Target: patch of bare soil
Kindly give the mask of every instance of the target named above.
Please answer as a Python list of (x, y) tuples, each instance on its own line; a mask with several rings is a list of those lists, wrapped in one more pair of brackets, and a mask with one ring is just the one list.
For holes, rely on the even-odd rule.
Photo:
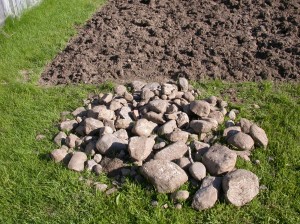
[(162, 81), (180, 76), (195, 80), (211, 78), (232, 81), (258, 81), (263, 80), (286, 81), (300, 81), (300, 3), (296, 0), (217, 0), (213, 1), (205, 0), (175, 0), (171, 1), (163, 0), (132, 0), (118, 1), (110, 1), (96, 13), (69, 43), (63, 52), (59, 54), (43, 73), (40, 82), (47, 85), (53, 85), (75, 83), (90, 83), (97, 84), (107, 80), (112, 80), (119, 83), (139, 79), (157, 81)]

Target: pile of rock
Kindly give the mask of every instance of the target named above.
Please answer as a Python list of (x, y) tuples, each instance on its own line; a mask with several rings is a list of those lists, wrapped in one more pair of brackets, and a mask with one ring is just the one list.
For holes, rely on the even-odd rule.
[[(257, 176), (249, 171), (235, 168), (237, 156), (249, 160), (249, 156), (255, 145), (265, 147), (268, 143), (268, 139), (263, 129), (243, 117), (235, 124), (236, 117), (239, 111), (235, 110), (227, 111), (227, 102), (213, 96), (203, 100), (195, 100), (200, 97), (199, 91), (193, 89), (185, 78), (179, 78), (178, 84), (166, 83), (146, 83), (139, 81), (135, 81), (130, 84), (130, 91), (123, 85), (116, 86), (114, 94), (110, 93), (94, 96), (85, 101), (85, 106), (77, 108), (72, 114), (74, 119), (66, 119), (60, 123), (60, 131), (54, 139), (55, 143), (62, 147), (53, 151), (51, 155), (55, 162), (65, 161), (69, 169), (80, 172), (86, 169), (94, 172), (98, 175), (103, 172), (122, 183), (126, 176), (131, 176), (138, 180), (145, 178), (161, 193), (171, 193), (174, 200), (186, 200), (189, 196), (188, 192), (176, 191), (189, 180), (201, 184), (192, 201), (193, 208), (200, 210), (212, 207), (218, 199), (222, 191), (229, 202), (237, 206), (241, 206), (253, 199), (259, 193), (259, 184)], [(222, 135), (219, 134), (227, 114), (230, 120), (225, 121), (225, 129)], [(223, 140), (227, 142), (228, 147), (217, 143)]]

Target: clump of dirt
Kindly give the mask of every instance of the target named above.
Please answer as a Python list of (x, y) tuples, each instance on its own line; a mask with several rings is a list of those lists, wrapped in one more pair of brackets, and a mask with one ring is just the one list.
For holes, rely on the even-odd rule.
[(191, 80), (211, 78), (232, 81), (258, 81), (262, 80), (295, 81), (300, 81), (300, 5), (298, 0), (247, 0), (243, 1), (229, 0), (202, 1), (194, 0), (185, 1), (181, 0), (170, 1), (166, 0), (136, 0), (118, 1), (110, 1), (96, 13), (69, 43), (64, 51), (60, 53), (42, 74), (41, 83), (52, 85), (74, 83), (91, 83), (96, 84), (108, 80), (113, 80), (117, 82), (127, 82), (137, 79), (159, 81), (182, 76)]

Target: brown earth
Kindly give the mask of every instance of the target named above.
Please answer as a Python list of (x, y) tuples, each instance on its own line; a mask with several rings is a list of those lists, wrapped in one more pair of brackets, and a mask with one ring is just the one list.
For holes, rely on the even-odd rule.
[(42, 74), (41, 83), (52, 85), (74, 83), (99, 83), (109, 79), (118, 82), (126, 82), (137, 79), (159, 81), (183, 76), (191, 80), (212, 78), (233, 81), (257, 81), (267, 79), (277, 81), (300, 81), (300, 4), (298, 0), (217, 0), (213, 1), (203, 0), (175, 0), (171, 1), (163, 0), (134, 0), (118, 1), (110, 1), (96, 13), (70, 42), (63, 52), (58, 55)]

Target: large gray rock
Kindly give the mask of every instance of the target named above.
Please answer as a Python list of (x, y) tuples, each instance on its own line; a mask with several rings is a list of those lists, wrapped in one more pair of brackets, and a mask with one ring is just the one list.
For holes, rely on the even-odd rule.
[(250, 132), (250, 129), (253, 123), (249, 120), (244, 118), (241, 118), (239, 122), (239, 126), (241, 127), (242, 132), (243, 132), (247, 134), (251, 133)]
[(175, 128), (177, 128), (176, 122), (175, 120), (171, 120), (167, 122), (159, 128), (158, 133), (161, 135), (165, 135), (169, 134), (173, 132)]
[(104, 126), (103, 122), (102, 122), (99, 120), (92, 118), (86, 118), (83, 123), (84, 127), (84, 131), (87, 135), (91, 135), (98, 134), (101, 127), (105, 127)]
[(223, 179), (222, 184), (226, 200), (236, 206), (242, 206), (251, 201), (259, 192), (259, 180), (257, 176), (251, 172), (247, 170), (242, 169), (238, 169), (236, 170), (231, 172), (227, 174), (226, 175)]
[(172, 162), (165, 160), (151, 160), (143, 165), (141, 169), (142, 174), (149, 182), (153, 184), (156, 189), (159, 193), (171, 193), (175, 191), (181, 186), (188, 180), (188, 176), (186, 175), (185, 171), (180, 168), (179, 166)]
[(152, 111), (156, 112), (157, 113), (165, 113), (167, 109), (168, 105), (168, 101), (167, 100), (155, 99), (157, 100), (153, 100), (148, 103), (148, 108)]
[(68, 150), (63, 148), (61, 149), (57, 149), (53, 150), (50, 154), (50, 156), (56, 163), (60, 162), (64, 160), (68, 154)]
[(237, 156), (234, 152), (225, 146), (219, 145), (220, 144), (216, 144), (209, 148), (209, 150), (204, 155), (202, 161), (202, 162), (205, 166), (208, 172), (212, 175), (216, 175), (223, 174), (223, 173), (231, 171), (235, 167)]
[(155, 141), (153, 137), (149, 137), (149, 138), (144, 136), (138, 137), (140, 136), (134, 136), (134, 137), (129, 138), (128, 149), (130, 155), (134, 160), (141, 161), (145, 160), (150, 154), (155, 143)]
[(108, 154), (121, 151), (122, 150), (126, 150), (128, 142), (125, 140), (117, 138), (114, 134), (108, 134), (104, 135), (97, 141), (96, 146), (97, 150), (102, 154)]
[(71, 158), (71, 159), (68, 164), (68, 168), (75, 171), (80, 172), (84, 170), (84, 166), (85, 162), (87, 159), (87, 155), (83, 152), (75, 152)]
[(164, 148), (160, 151), (155, 154), (154, 159), (159, 160), (174, 160), (179, 159), (188, 151), (188, 147), (184, 142), (180, 141), (179, 141), (172, 144), (171, 144)]
[(204, 165), (200, 162), (195, 162), (189, 167), (189, 171), (192, 177), (197, 180), (200, 181), (206, 176), (206, 169)]
[(250, 129), (250, 134), (254, 140), (256, 144), (260, 146), (267, 147), (268, 143), (268, 139), (266, 134), (264, 130), (256, 125), (257, 124), (253, 124)]
[(240, 150), (251, 150), (254, 146), (254, 142), (252, 138), (248, 135), (242, 132), (237, 132), (239, 133), (235, 134), (228, 138), (227, 142)]
[(72, 130), (78, 126), (78, 122), (75, 120), (66, 120), (68, 121), (63, 121), (60, 125), (60, 130), (62, 131), (66, 131), (68, 132)]
[(192, 207), (195, 209), (200, 211), (203, 210), (213, 207), (217, 200), (218, 200), (218, 196), (221, 189), (222, 177), (217, 177), (209, 176), (205, 178), (204, 178), (201, 185), (200, 189), (196, 192), (193, 198)]
[(204, 120), (192, 120), (190, 123), (190, 128), (192, 128), (193, 129), (195, 133), (207, 133), (211, 131), (214, 127), (215, 126), (214, 123)]
[(149, 121), (146, 119), (141, 119), (137, 121), (132, 130), (132, 132), (140, 136), (146, 136), (146, 137), (150, 136), (152, 132), (157, 125), (157, 124), (151, 121)]
[(208, 102), (199, 100), (198, 100), (191, 102), (190, 107), (190, 109), (192, 112), (200, 117), (207, 117), (209, 115), (210, 111), (210, 104)]
[(172, 142), (182, 141), (183, 142), (187, 142), (187, 141), (189, 137), (189, 133), (185, 131), (183, 131), (180, 129), (175, 129), (173, 132), (167, 135), (168, 140)]

